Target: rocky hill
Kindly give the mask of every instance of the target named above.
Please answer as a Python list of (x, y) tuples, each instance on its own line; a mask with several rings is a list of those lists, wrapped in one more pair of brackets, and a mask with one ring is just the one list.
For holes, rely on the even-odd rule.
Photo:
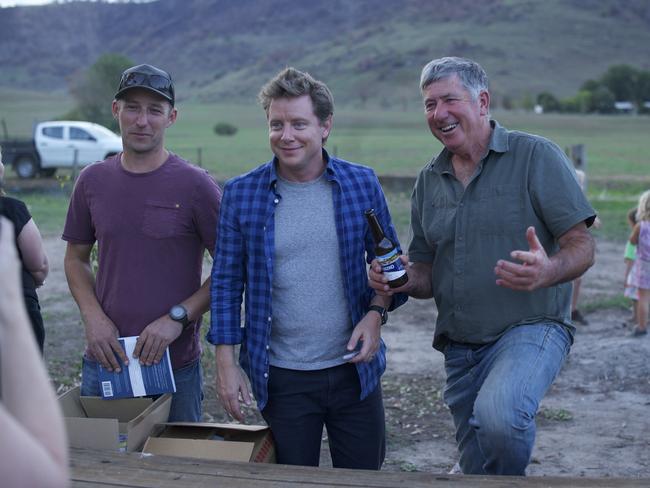
[(385, 106), (402, 103), (417, 96), (417, 79), (422, 65), (435, 56), (458, 55), (474, 58), (484, 65), (491, 77), (494, 98), (497, 103), (505, 98), (519, 99), (546, 90), (561, 96), (572, 95), (586, 79), (599, 77), (610, 65), (624, 63), (645, 69), (650, 68), (650, 2), (641, 0), (437, 0), (161, 0), (144, 3), (67, 2), (35, 7), (0, 8), (0, 86), (52, 90), (63, 90), (71, 80), (106, 51), (127, 55), (137, 62), (149, 62), (167, 68), (186, 92), (207, 101), (252, 99), (263, 80), (286, 65), (294, 65), (328, 81), (340, 101), (369, 102)]

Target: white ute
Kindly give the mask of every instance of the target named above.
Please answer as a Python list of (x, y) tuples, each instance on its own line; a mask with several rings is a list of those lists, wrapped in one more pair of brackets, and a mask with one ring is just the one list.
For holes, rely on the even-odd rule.
[(72, 168), (75, 164), (80, 168), (94, 162), (103, 160), (110, 156), (122, 151), (122, 142), (120, 137), (105, 127), (95, 123), (80, 121), (49, 121), (35, 124), (33, 140), (14, 141), (10, 140), (2, 141), (2, 153), (5, 164), (12, 167), (20, 178), (32, 178), (39, 174), (46, 176), (52, 176), (58, 168)]

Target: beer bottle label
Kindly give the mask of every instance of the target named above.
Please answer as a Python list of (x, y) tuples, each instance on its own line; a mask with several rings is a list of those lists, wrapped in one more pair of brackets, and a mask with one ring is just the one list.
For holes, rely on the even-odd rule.
[(400, 258), (400, 254), (396, 248), (392, 251), (382, 256), (377, 256), (377, 259), (382, 268), (384, 274), (388, 279), (390, 281), (397, 279), (404, 275), (406, 271), (403, 266), (402, 262)]

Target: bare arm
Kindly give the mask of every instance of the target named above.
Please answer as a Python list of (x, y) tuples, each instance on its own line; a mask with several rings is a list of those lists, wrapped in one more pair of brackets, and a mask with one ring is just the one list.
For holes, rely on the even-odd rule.
[(511, 252), (512, 259), (520, 261), (521, 264), (504, 260), (498, 260), (494, 271), (497, 276), (496, 285), (517, 290), (531, 291), (543, 287), (547, 287), (572, 280), (582, 275), (594, 263), (595, 249), (595, 243), (584, 222), (580, 222), (558, 238), (560, 250), (554, 255), (549, 258), (536, 235), (534, 227), (529, 227), (526, 232), (529, 247), (529, 251), (517, 250)]
[[(167, 347), (180, 336), (183, 330), (182, 324), (171, 319), (167, 313), (147, 325), (140, 335), (133, 352), (133, 356), (139, 359), (141, 364), (149, 365), (160, 362)], [(186, 308), (189, 320), (194, 321), (198, 319), (208, 310), (210, 301), (210, 277), (208, 277), (197, 291), (180, 304)]]
[(632, 244), (636, 246), (638, 243), (639, 238), (640, 234), (640, 223), (636, 223), (634, 227), (629, 239)]
[(388, 285), (388, 280), (382, 272), (381, 267), (376, 259), (372, 261), (369, 271), (369, 285), (375, 290), (378, 295), (389, 297), (396, 293), (403, 292), (415, 298), (424, 299), (433, 297), (432, 284), (432, 263), (419, 262), (417, 263), (409, 263), (407, 255), (402, 255), (401, 258), (403, 262), (409, 278), (407, 283), (401, 287), (397, 288), (390, 288)]
[(114, 370), (120, 371), (119, 363), (115, 357), (116, 352), (125, 364), (129, 362), (124, 351), (117, 340), (119, 332), (112, 320), (105, 314), (98, 301), (95, 292), (95, 280), (91, 269), (90, 256), (92, 245), (68, 243), (64, 260), (64, 265), (66, 276), (70, 290), (79, 307), (85, 326), (86, 337), (90, 351), (94, 358), (110, 371)]
[(41, 286), (44, 282), (49, 272), (48, 258), (45, 252), (41, 235), (33, 219), (30, 219), (22, 229), (18, 236), (17, 242), (21, 253), (24, 266), (34, 278), (37, 286)]
[(0, 420), (0, 470), (3, 486), (22, 487), (34, 486), (45, 487), (63, 487), (68, 485), (68, 459), (66, 435), (60, 408), (32, 334), (31, 329), (23, 303), (19, 272), (19, 263), (13, 242), (13, 228), (8, 220), (2, 219), (0, 223), (0, 326), (0, 375), (1, 381)]

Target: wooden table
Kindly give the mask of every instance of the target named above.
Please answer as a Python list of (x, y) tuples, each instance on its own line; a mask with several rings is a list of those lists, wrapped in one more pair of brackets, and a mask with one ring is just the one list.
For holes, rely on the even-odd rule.
[(537, 488), (570, 487), (605, 488), (650, 487), (650, 479), (546, 477), (494, 477), (451, 475), (414, 472), (378, 472), (342, 469), (301, 467), (269, 464), (245, 463), (222, 461), (207, 461), (159, 456), (142, 457), (139, 453), (124, 453), (71, 448), (71, 469), (72, 487), (145, 487), (156, 488), (217, 487), (240, 488), (313, 488), (338, 487), (375, 488), (401, 487), (410, 488), (473, 488), (478, 486), (488, 488), (533, 487)]

